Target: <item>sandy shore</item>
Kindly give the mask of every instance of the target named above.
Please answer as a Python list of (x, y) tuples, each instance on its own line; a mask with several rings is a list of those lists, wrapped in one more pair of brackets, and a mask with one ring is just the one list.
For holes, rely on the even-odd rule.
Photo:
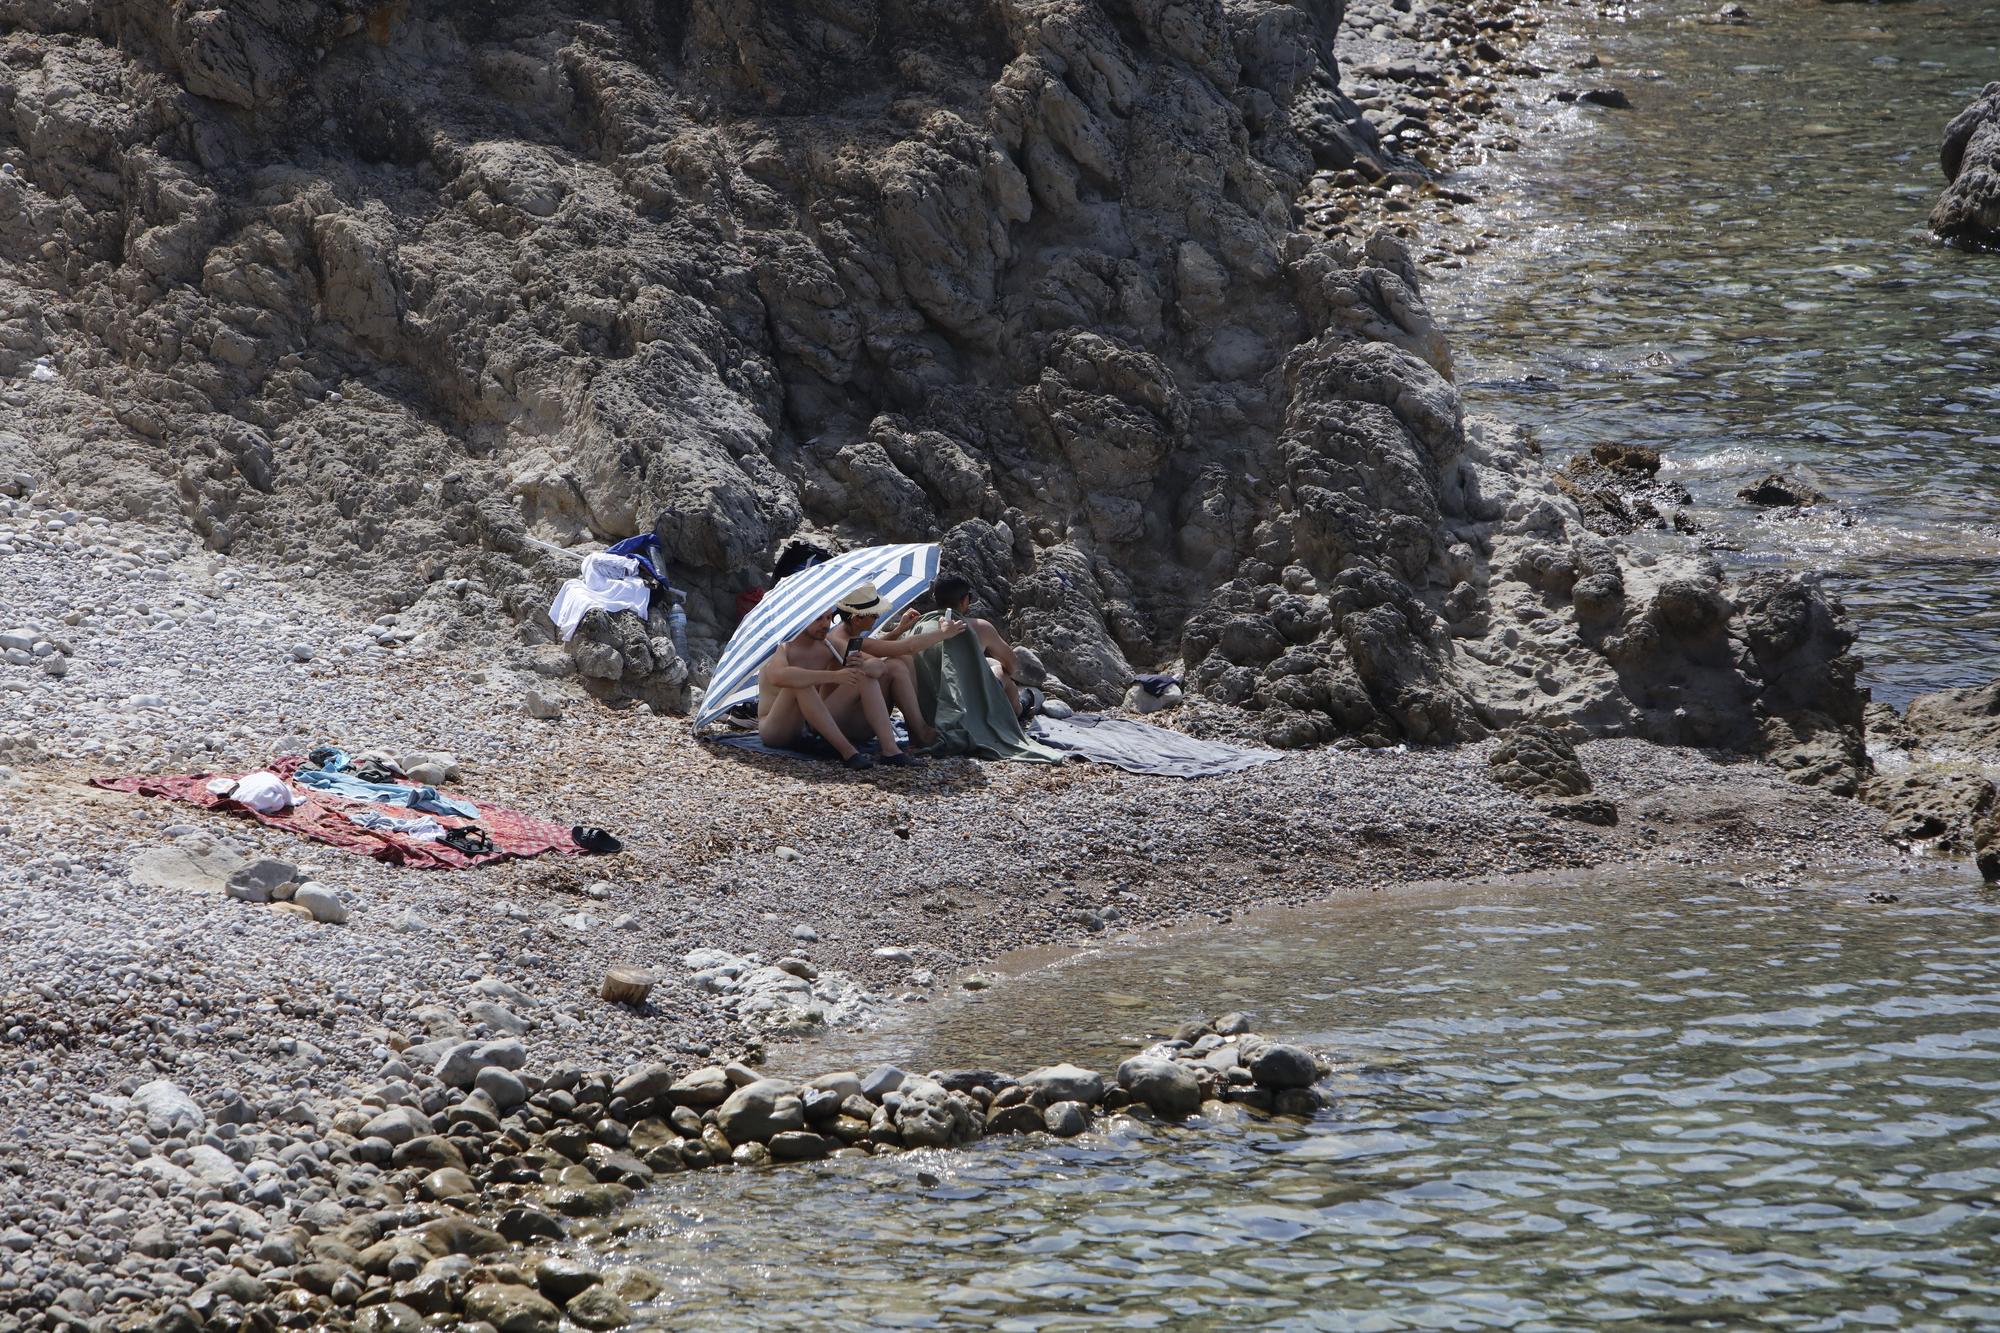
[[(1553, 820), (1488, 779), (1483, 749), (1306, 752), (1234, 777), (1182, 783), (1081, 766), (1052, 769), (945, 760), (913, 773), (852, 776), (830, 765), (720, 753), (690, 741), (684, 721), (603, 707), (566, 682), (534, 677), (520, 651), (428, 642), (423, 630), (371, 627), (349, 611), (358, 590), (215, 558), (184, 539), (30, 503), (0, 502), (7, 622), (51, 649), (0, 669), (0, 865), (0, 1042), (0, 1308), (26, 1319), (56, 1299), (97, 1311), (194, 1290), (222, 1265), (269, 1266), (243, 1237), (200, 1228), (225, 1197), (279, 1219), (343, 1198), (341, 1183), (292, 1164), (218, 1189), (149, 1177), (138, 1164), (159, 1159), (126, 1098), (143, 1082), (168, 1078), (208, 1109), (231, 1106), (311, 1151), (335, 1107), (374, 1088), (401, 1046), (443, 1035), (506, 1036), (502, 1015), (475, 1007), (500, 995), (535, 1068), (696, 1064), (753, 1051), (767, 1027), (809, 1032), (815, 1013), (852, 1021), (936, 994), (997, 953), (1423, 880), (1550, 868), (1723, 860), (1786, 877), (1888, 855), (1870, 810), (1786, 784), (1766, 767), (1621, 741), (1584, 746), (1584, 763), (1623, 817), (1611, 830)], [(100, 772), (242, 771), (321, 741), (457, 754), (465, 792), (563, 822), (610, 827), (628, 848), (615, 857), (545, 859), (466, 872), (402, 871), (223, 815), (85, 787)], [(283, 859), (338, 892), (352, 913), (342, 926), (200, 890), (140, 887), (130, 868), (158, 849), (216, 846)], [(682, 962), (695, 949), (806, 959), (817, 983), (749, 1006)], [(658, 967), (664, 979), (643, 1013), (597, 999), (603, 970), (622, 961)], [(565, 702), (560, 720), (531, 720), (521, 702), (530, 685)], [(131, 1247), (149, 1225), (189, 1238), (181, 1245)]]

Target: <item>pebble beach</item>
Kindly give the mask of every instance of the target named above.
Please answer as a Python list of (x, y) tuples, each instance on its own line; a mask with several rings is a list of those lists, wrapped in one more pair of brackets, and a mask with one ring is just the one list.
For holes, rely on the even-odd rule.
[[(405, 1074), (398, 1052), (437, 1039), (521, 1042), (529, 1071), (755, 1062), (767, 1038), (797, 1038), (986, 981), (985, 964), (1022, 945), (1086, 948), (1105, 936), (1427, 880), (1730, 858), (1802, 884), (1821, 868), (1889, 858), (1866, 808), (1787, 784), (1763, 766), (1618, 740), (1580, 747), (1597, 789), (1623, 816), (1613, 829), (1556, 820), (1488, 779), (1484, 747), (1311, 751), (1232, 777), (1180, 783), (1100, 769), (935, 761), (912, 773), (851, 775), (832, 765), (721, 752), (689, 740), (685, 720), (611, 708), (535, 670), (536, 652), (499, 642), (453, 644), (420, 617), (365, 622), (322, 583), (208, 553), (187, 539), (26, 497), (0, 500), (8, 656), (0, 672), (0, 941), (7, 959), (0, 1000), (0, 1328), (108, 1320), (198, 1293), (231, 1267), (252, 1274), (287, 1264), (286, 1226), (326, 1226), (381, 1195), (386, 1173), (341, 1151), (337, 1113)], [(240, 773), (323, 742), (450, 755), (463, 772), (453, 789), (556, 821), (610, 828), (626, 845), (616, 856), (542, 858), (459, 872), (397, 869), (223, 814), (87, 787), (89, 776), (155, 772)], [(163, 855), (198, 867), (208, 858), (272, 857), (337, 897), (346, 922), (332, 925), (295, 903), (246, 903), (198, 881), (155, 883)], [(163, 1081), (203, 1109), (207, 1137), (187, 1141), (145, 1104)], [(660, 980), (643, 1007), (599, 999), (604, 971), (620, 963), (650, 968)], [(529, 717), (529, 692), (560, 702), (559, 718)]]

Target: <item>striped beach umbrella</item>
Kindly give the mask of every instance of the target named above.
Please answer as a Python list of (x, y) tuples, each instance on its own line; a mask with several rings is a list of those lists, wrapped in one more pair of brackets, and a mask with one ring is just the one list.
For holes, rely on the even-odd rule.
[(936, 543), (871, 547), (850, 551), (788, 577), (767, 592), (736, 629), (711, 676), (694, 728), (696, 732), (727, 710), (758, 697), (758, 670), (781, 643), (791, 638), (862, 583), (873, 583), (886, 603), (881, 620), (885, 622), (913, 602), (936, 578), (941, 551)]

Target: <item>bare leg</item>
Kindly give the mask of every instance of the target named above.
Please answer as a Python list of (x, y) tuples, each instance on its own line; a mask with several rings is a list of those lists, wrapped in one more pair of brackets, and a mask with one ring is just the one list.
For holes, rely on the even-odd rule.
[(882, 686), (895, 708), (901, 711), (912, 740), (919, 747), (930, 745), (938, 739), (938, 732), (927, 723), (919, 705), (913, 670), (905, 658), (886, 659), (888, 668), (882, 680)]
[(766, 745), (781, 745), (789, 748), (798, 746), (798, 727), (800, 720), (844, 759), (854, 758), (854, 745), (842, 730), (816, 688), (780, 691), (777, 705), (757, 728)]
[(896, 737), (893, 722), (880, 683), (872, 679), (865, 679), (859, 688), (863, 712), (878, 741), (882, 755), (887, 759), (901, 753)]
[(829, 722), (848, 739), (861, 739), (871, 734), (876, 738), (885, 758), (901, 753), (881, 687), (873, 678), (867, 678), (859, 685), (843, 685), (828, 691), (822, 698)]
[(1018, 667), (1018, 659), (1013, 649), (990, 622), (981, 617), (969, 621), (996, 676), (999, 680), (1012, 708), (1018, 714), (1020, 706), (1018, 688), (1015, 678)]
[(761, 707), (758, 719), (758, 735), (765, 744), (781, 748), (793, 748), (797, 741), (802, 723), (797, 690), (777, 690), (770, 696), (768, 710)]
[(1018, 715), (1020, 708), (1018, 687), (1011, 677), (1005, 671), (1000, 661), (988, 657), (987, 664), (993, 674), (997, 678), (1012, 709)]

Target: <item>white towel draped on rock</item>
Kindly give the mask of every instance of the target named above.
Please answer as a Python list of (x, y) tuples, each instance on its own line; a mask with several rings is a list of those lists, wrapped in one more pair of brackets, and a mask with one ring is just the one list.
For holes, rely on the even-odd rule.
[(601, 608), (610, 613), (629, 609), (644, 619), (649, 609), (650, 591), (646, 582), (638, 576), (639, 563), (629, 558), (600, 552), (584, 556), (580, 576), (563, 582), (554, 599), (549, 614), (564, 642), (571, 638), (584, 615), (593, 608)]

